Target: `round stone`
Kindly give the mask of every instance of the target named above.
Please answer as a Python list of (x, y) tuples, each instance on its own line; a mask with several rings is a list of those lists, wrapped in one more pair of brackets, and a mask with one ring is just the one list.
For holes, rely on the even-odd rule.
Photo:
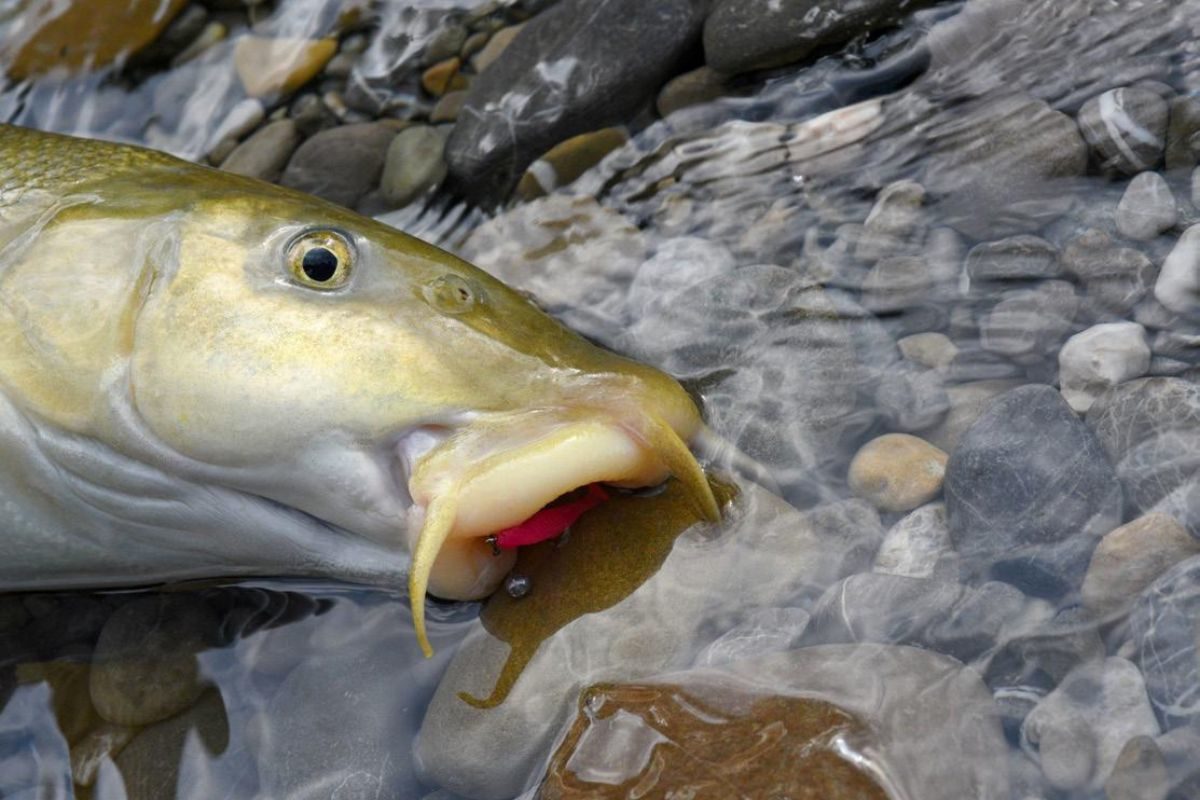
[(909, 511), (936, 497), (941, 490), (947, 457), (945, 452), (917, 437), (905, 434), (887, 434), (870, 441), (860, 449), (850, 464), (848, 481), (853, 491), (881, 510), (895, 512)]

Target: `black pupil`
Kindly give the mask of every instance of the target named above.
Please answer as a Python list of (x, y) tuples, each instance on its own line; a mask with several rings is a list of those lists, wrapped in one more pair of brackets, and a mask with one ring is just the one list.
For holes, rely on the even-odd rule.
[(331, 251), (324, 247), (315, 247), (306, 251), (303, 257), (301, 266), (306, 276), (315, 282), (321, 283), (329, 281), (336, 273), (338, 265), (338, 257)]

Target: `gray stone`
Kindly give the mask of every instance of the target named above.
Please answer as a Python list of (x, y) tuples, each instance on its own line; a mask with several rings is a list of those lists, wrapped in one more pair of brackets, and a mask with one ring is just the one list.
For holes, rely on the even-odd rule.
[(267, 181), (277, 181), (300, 141), (300, 134), (296, 122), (291, 119), (282, 119), (270, 123), (261, 128), (240, 144), (233, 151), (221, 164), (222, 170)]
[(1180, 563), (1163, 575), (1139, 596), (1130, 615), (1130, 637), (1136, 652), (1136, 659), (1145, 678), (1147, 690), (1159, 720), (1166, 729), (1194, 724), (1200, 716), (1200, 695), (1196, 690), (1200, 677), (1200, 652), (1197, 648), (1196, 630), (1200, 619), (1200, 593), (1197, 588), (1200, 577), (1200, 555)]
[(1188, 95), (1176, 97), (1170, 101), (1169, 122), (1166, 138), (1165, 164), (1168, 170), (1184, 169), (1191, 170), (1196, 166), (1200, 152), (1200, 99)]
[(1001, 295), (1001, 299), (980, 321), (980, 345), (988, 352), (1007, 357), (1028, 356), (1039, 358), (1050, 357), (1070, 331), (1079, 305), (1078, 299), (1071, 284), (1063, 281), (1045, 281), (1034, 289), (1006, 291)]
[(1154, 289), (1154, 295), (1163, 306), (1177, 314), (1194, 316), (1200, 306), (1200, 225), (1194, 225), (1185, 230), (1164, 262)]
[(1093, 326), (1071, 337), (1059, 352), (1059, 375), (1062, 394), (1074, 410), (1081, 413), (1086, 412), (1101, 393), (1113, 386), (1144, 375), (1149, 367), (1151, 355), (1143, 326), (1133, 322), (1119, 322)]
[(944, 334), (936, 332), (924, 332), (903, 337), (896, 342), (904, 358), (917, 365), (931, 369), (943, 369), (949, 365), (959, 350), (950, 338)]
[(1020, 385), (1020, 381), (1004, 379), (987, 379), (948, 386), (946, 390), (949, 402), (949, 410), (946, 416), (938, 426), (922, 433), (922, 437), (948, 453), (953, 453), (963, 435), (996, 397)]
[(1008, 581), (1034, 596), (1056, 599), (1079, 587), (1096, 541), (1120, 522), (1122, 504), (1121, 487), (1099, 441), (1053, 388), (1045, 386), (1024, 386), (998, 397), (963, 436), (947, 463), (945, 486), (947, 520), (966, 574), (972, 578)]
[(443, 155), (445, 144), (445, 134), (437, 128), (423, 125), (416, 125), (403, 130), (394, 137), (389, 145), (380, 182), (380, 190), (387, 201), (396, 206), (404, 206), (439, 184), (446, 175), (446, 167)]
[[(558, 728), (572, 712), (575, 698), (582, 687), (598, 681), (631, 681), (687, 665), (708, 622), (761, 607), (789, 606), (813, 597), (842, 575), (867, 566), (883, 533), (873, 512), (858, 502), (830, 506), (802, 516), (765, 492), (747, 486), (719, 527), (696, 525), (681, 535), (658, 572), (615, 606), (574, 619), (540, 645), (500, 706), (479, 710), (460, 699), (459, 692), (487, 698), (510, 654), (510, 646), (478, 626), (464, 641), (438, 687), (416, 742), (416, 753), (426, 778), (451, 790), (476, 798), (510, 798), (534, 780)], [(505, 758), (492, 758), (498, 741), (505, 742)]]
[(174, 715), (193, 704), (206, 688), (196, 660), (197, 654), (215, 644), (219, 620), (197, 594), (180, 593), (150, 596), (128, 602), (111, 615), (97, 642), (90, 677), (91, 698), (98, 712), (108, 721), (123, 725), (146, 725)]
[(957, 567), (946, 520), (944, 503), (938, 502), (921, 506), (896, 522), (887, 532), (876, 556), (873, 570), (877, 573), (916, 578), (937, 578), (953, 569), (953, 575), (957, 580)]
[(1121, 234), (1134, 240), (1150, 240), (1174, 227), (1178, 218), (1178, 210), (1173, 194), (1165, 179), (1158, 172), (1142, 172), (1133, 178), (1118, 204), (1115, 216), (1116, 227)]
[(320, 131), (304, 142), (293, 154), (280, 180), (282, 185), (310, 193), (343, 206), (352, 207), (377, 184), (382, 171), (389, 145), (396, 134), (396, 128), (391, 123), (357, 123)]
[[(157, 800), (184, 794), (180, 785), (181, 775), (202, 766), (196, 762), (212, 758), (227, 749), (230, 739), (225, 707), (220, 692), (213, 690), (204, 694), (196, 704), (183, 713), (143, 729), (121, 751), (116, 759), (116, 766), (124, 785), (124, 794), (118, 795), (133, 800)], [(98, 788), (104, 783), (102, 774), (97, 781)], [(101, 790), (97, 796), (107, 796)]]
[(905, 3), (894, 0), (855, 0), (836, 2), (829, 0), (718, 0), (704, 25), (704, 46), (707, 65), (720, 72), (733, 74), (779, 66), (801, 60), (820, 47), (845, 43), (865, 29), (885, 27), (926, 2)]
[(1149, 704), (1141, 674), (1135, 665), (1123, 658), (1111, 657), (1101, 662), (1085, 664), (1075, 670), (1029, 714), (1022, 729), (1022, 746), (1035, 756), (1052, 785), (1064, 790), (1099, 789), (1108, 778), (1127, 740), (1139, 736), (1157, 736), (1159, 728)]
[[(700, 33), (704, 4), (696, 0), (669, 0), (648, 4), (639, 0), (564, 0), (531, 20), (501, 56), (474, 80), (445, 151), (450, 174), (467, 197), (491, 205), (507, 197), (529, 164), (556, 144), (581, 133), (626, 122), (629, 116), (656, 92)], [(578, 23), (586, 18), (588, 35), (580, 37)]]
[(888, 256), (880, 259), (865, 277), (862, 286), (864, 307), (876, 313), (882, 313), (902, 311), (917, 306), (930, 299), (934, 281), (924, 258), (920, 256)]
[(897, 368), (888, 371), (880, 378), (875, 394), (875, 402), (882, 415), (895, 429), (906, 432), (921, 431), (936, 425), (949, 411), (949, 400), (942, 376), (934, 370), (921, 370)]
[(1116, 615), (1127, 609), (1142, 591), (1162, 574), (1180, 562), (1200, 553), (1200, 542), (1194, 538), (1172, 517), (1159, 513), (1150, 513), (1117, 528), (1105, 535), (1094, 552), (1082, 588), (1082, 599), (1089, 608), (1102, 615)]
[(1110, 90), (1086, 102), (1078, 114), (1079, 126), (1095, 158), (1104, 170), (1132, 176), (1155, 167), (1163, 157), (1168, 120), (1168, 103), (1158, 94), (1145, 88), (1130, 87)]
[(1109, 800), (1166, 800), (1171, 790), (1171, 780), (1163, 755), (1154, 738), (1142, 735), (1133, 737), (1125, 743), (1104, 786), (1105, 797)]
[(995, 281), (1025, 280), (1055, 278), (1061, 273), (1058, 249), (1051, 243), (1039, 237), (1028, 235), (1021, 235), (975, 245), (967, 254), (966, 269), (972, 285)]
[(746, 619), (735, 625), (702, 650), (693, 664), (699, 667), (717, 667), (747, 658), (755, 658), (778, 652), (794, 649), (807, 627), (810, 617), (807, 611), (797, 608), (763, 608), (751, 612)]
[(1062, 261), (1065, 270), (1085, 284), (1087, 299), (1097, 302), (1104, 308), (1118, 314), (1128, 313), (1146, 294), (1157, 276), (1157, 269), (1151, 259), (1137, 250), (1120, 246), (1106, 233), (1092, 228), (1071, 240), (1063, 250)]

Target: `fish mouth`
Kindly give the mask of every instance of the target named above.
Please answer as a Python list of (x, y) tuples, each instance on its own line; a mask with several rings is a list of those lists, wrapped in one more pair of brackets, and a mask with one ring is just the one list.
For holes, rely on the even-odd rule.
[[(654, 486), (672, 476), (684, 486), (702, 519), (717, 520), (720, 511), (704, 472), (681, 437), (695, 431), (678, 431), (657, 416), (641, 414), (631, 423), (602, 412), (573, 410), (542, 410), (514, 416), (479, 420), (448, 432), (420, 431), (404, 438), (398, 446), (409, 476), (408, 490), (413, 502), (409, 528), (411, 560), (408, 588), (418, 641), (427, 657), (432, 654), (425, 627), (424, 606), (426, 592), (449, 599), (470, 600), (490, 595), (517, 560), (515, 548), (497, 547), (497, 535), (534, 520), (558, 499), (584, 487), (609, 486), (627, 489)], [(596, 504), (604, 494), (589, 487), (585, 503)]]

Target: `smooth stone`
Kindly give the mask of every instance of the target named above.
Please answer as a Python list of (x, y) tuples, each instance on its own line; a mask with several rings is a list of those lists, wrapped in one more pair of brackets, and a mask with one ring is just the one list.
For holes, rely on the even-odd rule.
[(887, 371), (881, 378), (875, 392), (875, 402), (880, 413), (895, 429), (905, 432), (920, 431), (932, 427), (942, 420), (948, 412), (950, 403), (942, 376), (937, 371), (900, 368)]
[(422, 125), (415, 125), (398, 132), (389, 144), (380, 181), (380, 189), (386, 201), (396, 206), (404, 206), (440, 184), (447, 172), (444, 158), (445, 134), (436, 128)]
[(955, 580), (957, 576), (957, 564), (953, 562), (955, 556), (946, 519), (944, 503), (938, 502), (921, 506), (903, 517), (888, 529), (875, 559), (873, 572), (915, 578), (934, 578), (944, 571), (948, 562), (954, 569)]
[(259, 126), (265, 118), (265, 110), (263, 105), (259, 100), (252, 98), (245, 98), (232, 107), (210, 137), (209, 141), (212, 145), (210, 150), (223, 143), (229, 143), (236, 146), (236, 142)]
[(1112, 771), (1103, 786), (1106, 800), (1166, 800), (1172, 788), (1170, 776), (1162, 753), (1152, 736), (1135, 736), (1127, 741), (1117, 758)]
[[(226, 751), (230, 737), (225, 707), (220, 691), (212, 690), (205, 693), (193, 706), (183, 713), (143, 729), (117, 755), (116, 766), (124, 785), (125, 796), (130, 800), (156, 800), (178, 796), (181, 790), (179, 784), (182, 776), (205, 769), (205, 762)], [(103, 792), (97, 791), (98, 796), (106, 796)]]
[(1166, 137), (1165, 162), (1167, 170), (1191, 170), (1196, 166), (1200, 156), (1200, 99), (1188, 94), (1170, 99), (1169, 122)]
[(1066, 271), (1084, 283), (1087, 298), (1099, 302), (1102, 307), (1116, 313), (1125, 314), (1141, 301), (1154, 283), (1158, 271), (1153, 261), (1138, 250), (1120, 246), (1105, 232), (1089, 229), (1069, 242), (1063, 250), (1062, 261)]
[(379, 122), (346, 125), (320, 131), (300, 145), (286, 167), (280, 181), (284, 186), (306, 192), (347, 207), (353, 207), (369, 191), (376, 186), (383, 169), (389, 147), (397, 132), (391, 123)]
[(423, 59), (428, 66), (459, 55), (467, 40), (469, 35), (467, 27), (451, 18), (446, 18), (441, 26), (429, 39), (426, 44)]
[(173, 69), (177, 69), (181, 66), (196, 59), (210, 50), (218, 44), (226, 40), (229, 30), (224, 23), (215, 20), (207, 23), (196, 37), (192, 40), (188, 46), (177, 53), (171, 60), (170, 64)]
[(931, 195), (939, 198), (936, 207), (949, 225), (968, 237), (983, 240), (1034, 230), (1067, 211), (1068, 200), (1063, 187), (1067, 179), (1084, 175), (1087, 165), (1087, 148), (1074, 119), (1029, 96), (1007, 96), (978, 103), (957, 116), (942, 138), (926, 144), (925, 171), (921, 181)]
[(1080, 413), (1086, 412), (1103, 392), (1113, 386), (1144, 375), (1149, 368), (1151, 357), (1144, 327), (1134, 322), (1119, 322), (1093, 326), (1069, 338), (1059, 353), (1059, 375), (1062, 394), (1073, 409)]
[(430, 122), (434, 124), (455, 122), (469, 94), (464, 89), (447, 93), (441, 97), (430, 112)]
[(813, 608), (800, 646), (867, 642), (913, 646), (944, 654), (969, 664), (1038, 621), (1040, 611), (1018, 590), (1008, 584), (993, 582), (977, 587), (964, 586), (958, 583), (878, 573), (864, 573), (850, 576), (829, 588)]
[(973, 580), (1003, 580), (1034, 596), (1056, 599), (1079, 587), (1097, 540), (1121, 522), (1122, 488), (1099, 440), (1051, 386), (1029, 385), (1009, 391), (992, 402), (959, 441), (946, 466), (944, 491), (949, 526), (966, 575)]
[(887, 313), (901, 311), (917, 306), (930, 298), (934, 284), (924, 256), (901, 256), (881, 257), (868, 273), (862, 283), (862, 300), (864, 307), (875, 313)]
[(469, 82), (467, 76), (460, 72), (462, 60), (456, 56), (433, 65), (424, 72), (421, 77), (421, 84), (425, 91), (435, 97), (441, 97), (449, 92), (466, 90)]
[(524, 27), (524, 25), (518, 25), (500, 29), (493, 33), (482, 47), (471, 59), (471, 65), (477, 73), (481, 73), (498, 60), (502, 54), (511, 44)]
[(703, 66), (677, 76), (668, 81), (659, 92), (655, 105), (660, 116), (665, 118), (675, 111), (692, 106), (710, 102), (724, 96), (730, 92), (728, 76), (719, 73), (707, 66)]
[(125, 604), (110, 617), (97, 641), (90, 678), (91, 698), (99, 714), (108, 721), (122, 725), (146, 725), (172, 716), (193, 704), (206, 688), (196, 658), (199, 653), (214, 645), (219, 619), (197, 595), (181, 594), (145, 597)]
[(1200, 304), (1200, 225), (1193, 225), (1185, 230), (1163, 263), (1158, 279), (1154, 286), (1154, 295), (1163, 306), (1175, 313), (1185, 315), (1195, 315), (1197, 308)]
[(301, 136), (295, 121), (289, 118), (271, 122), (261, 128), (236, 147), (221, 164), (222, 169), (229, 172), (272, 182), (278, 179), (301, 140)]
[(1200, 592), (1197, 588), (1200, 577), (1200, 556), (1193, 556), (1167, 571), (1138, 596), (1129, 617), (1130, 638), (1135, 651), (1135, 660), (1142, 670), (1151, 702), (1165, 730), (1193, 724), (1200, 720), (1200, 695), (1196, 690), (1200, 677), (1200, 653), (1196, 634), (1200, 621)]
[(996, 305), (981, 318), (980, 325), (980, 345), (985, 351), (1008, 358), (1019, 357), (1050, 358), (1070, 331), (1079, 307), (1079, 300), (1070, 282), (1057, 281), (1043, 281), (1035, 289), (1005, 291)]
[(1145, 88), (1129, 87), (1110, 90), (1086, 102), (1080, 110), (1078, 116), (1079, 127), (1093, 154), (1103, 169), (1131, 176), (1155, 167), (1163, 157), (1169, 110), (1167, 102), (1158, 94)]
[[(694, 525), (679, 536), (657, 573), (614, 606), (575, 618), (539, 645), (500, 705), (481, 709), (462, 700), (462, 693), (477, 698), (491, 695), (513, 648), (481, 625), (472, 631), (458, 649), (431, 702), (414, 748), (426, 780), (478, 800), (513, 797), (538, 777), (546, 754), (584, 686), (596, 682), (637, 680), (688, 664), (712, 621), (759, 607), (791, 605), (810, 599), (840, 576), (867, 566), (883, 533), (873, 512), (859, 501), (827, 506), (802, 516), (770, 494), (748, 485), (719, 525)], [(504, 759), (489, 757), (501, 741), (506, 743)]]
[(972, 248), (967, 255), (966, 270), (972, 284), (994, 281), (1042, 279), (1059, 277), (1061, 271), (1058, 250), (1054, 245), (1042, 238), (1030, 235), (1021, 235), (983, 243)]
[(944, 419), (935, 427), (922, 433), (922, 438), (948, 453), (953, 453), (961, 438), (996, 397), (1022, 384), (1022, 382), (1008, 379), (985, 379), (947, 386), (946, 391), (949, 402), (949, 409)]
[(1180, 562), (1200, 553), (1200, 544), (1176, 519), (1161, 513), (1149, 513), (1123, 525), (1106, 534), (1093, 553), (1082, 588), (1082, 601), (1099, 615), (1115, 616), (1128, 608), (1142, 591), (1165, 572)]
[(233, 58), (238, 77), (247, 94), (253, 97), (271, 97), (292, 93), (316, 76), (337, 52), (337, 39), (270, 38), (252, 35), (239, 37), (235, 45)]
[(516, 188), (516, 196), (526, 201), (548, 194), (560, 187), (569, 185), (613, 151), (624, 145), (628, 140), (628, 133), (622, 128), (607, 128), (578, 135), (556, 145), (531, 164)]
[(1135, 240), (1150, 240), (1174, 227), (1179, 215), (1175, 199), (1165, 179), (1158, 172), (1143, 172), (1134, 177), (1119, 201), (1115, 215), (1116, 227), (1121, 234)]
[(809, 612), (799, 608), (763, 608), (751, 612), (746, 619), (735, 625), (703, 649), (693, 662), (696, 667), (717, 667), (747, 658), (755, 658), (795, 649), (809, 622), (810, 616)]
[[(507, 198), (529, 164), (556, 144), (581, 133), (627, 122), (631, 115), (656, 93), (699, 35), (705, 6), (696, 0), (669, 0), (648, 4), (641, 0), (563, 0), (532, 19), (500, 56), (471, 82), (470, 92), (446, 148), (451, 177), (470, 199), (489, 206)], [(588, 20), (587, 36), (579, 36), (579, 20)]]
[(138, 52), (135, 62), (146, 64), (158, 62), (168, 62), (187, 47), (202, 34), (209, 17), (209, 11), (197, 3), (190, 3), (179, 13), (153, 42)]
[(855, 494), (867, 500), (880, 510), (892, 512), (907, 512), (931, 500), (940, 493), (948, 457), (946, 453), (920, 438), (906, 434), (885, 434), (865, 444), (854, 457), (850, 464), (848, 482)]
[(959, 349), (948, 336), (939, 332), (924, 332), (903, 337), (897, 341), (901, 354), (908, 360), (922, 367), (939, 370), (945, 369), (953, 360)]
[(863, 30), (886, 27), (926, 2), (905, 3), (894, 0), (856, 0), (836, 2), (829, 0), (718, 0), (704, 25), (704, 47), (706, 64), (719, 72), (734, 74), (784, 65), (802, 60), (819, 48), (846, 43)]
[(1126, 742), (1135, 737), (1159, 735), (1159, 727), (1150, 706), (1142, 676), (1134, 664), (1124, 658), (1110, 657), (1102, 661), (1082, 665), (1066, 676), (1061, 684), (1031, 711), (1022, 728), (1022, 746), (1040, 761), (1043, 771), (1052, 785), (1063, 790), (1099, 789), (1110, 775)]
[(318, 131), (335, 125), (337, 120), (319, 96), (312, 93), (305, 93), (297, 97), (290, 107), (288, 113), (290, 118), (294, 120), (300, 133), (304, 137), (312, 136)]

